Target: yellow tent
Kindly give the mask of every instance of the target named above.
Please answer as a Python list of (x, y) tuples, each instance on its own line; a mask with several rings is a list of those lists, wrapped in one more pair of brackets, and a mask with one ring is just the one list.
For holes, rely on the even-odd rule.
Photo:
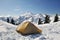
[(35, 26), (35, 25), (28, 21), (26, 22), (24, 22), (19, 25), (16, 30), (17, 32), (23, 34), (24, 35), (28, 34), (32, 34), (41, 33), (43, 31), (39, 29)]

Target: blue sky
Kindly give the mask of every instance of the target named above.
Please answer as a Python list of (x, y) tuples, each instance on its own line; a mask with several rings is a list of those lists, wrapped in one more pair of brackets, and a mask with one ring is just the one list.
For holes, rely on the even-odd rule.
[(20, 15), (20, 14), (25, 12), (28, 11), (29, 11), (36, 14), (37, 13), (50, 14), (56, 14), (56, 13), (60, 14), (60, 0), (0, 0), (0, 15)]

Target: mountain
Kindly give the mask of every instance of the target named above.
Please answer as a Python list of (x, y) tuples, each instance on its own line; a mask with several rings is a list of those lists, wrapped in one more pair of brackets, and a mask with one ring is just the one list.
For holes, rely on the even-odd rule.
[(40, 19), (44, 20), (45, 15), (41, 14), (34, 14), (31, 12), (27, 12), (23, 14), (19, 16), (20, 17), (16, 20), (20, 23), (26, 20), (30, 20), (29, 21), (37, 23), (39, 18), (42, 18)]
[[(38, 23), (38, 20), (40, 17), (44, 24), (45, 17), (45, 14), (34, 14), (31, 12), (24, 12), (26, 13), (22, 13), (20, 16), (16, 17), (18, 16), (14, 17), (16, 16), (11, 17), (13, 16), (9, 16), (3, 17), (4, 16), (0, 17), (0, 20), (6, 21), (7, 23), (7, 18), (9, 18), (9, 22), (11, 23), (11, 19), (13, 19), (15, 24), (17, 24), (17, 25), (21, 23), (26, 20), (36, 23)], [(51, 23), (50, 21), (51, 24), (54, 20), (54, 16), (50, 16)]]
[(33, 13), (28, 11), (24, 13), (19, 16), (24, 16), (29, 17), (33, 15)]
[(0, 16), (0, 20), (7, 21), (6, 18), (7, 17)]

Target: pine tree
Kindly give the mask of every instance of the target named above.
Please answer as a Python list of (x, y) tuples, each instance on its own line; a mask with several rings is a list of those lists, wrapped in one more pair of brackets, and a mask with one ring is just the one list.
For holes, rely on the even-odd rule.
[(9, 18), (7, 18), (7, 22), (9, 23)]
[(50, 18), (49, 15), (46, 15), (45, 20), (44, 24), (45, 23), (49, 23), (50, 22)]
[(38, 24), (42, 24), (41, 18), (39, 18), (38, 23)]
[(54, 19), (54, 22), (57, 22), (59, 18), (58, 19), (58, 15), (57, 13)]
[(35, 21), (34, 20), (34, 18), (32, 16), (31, 22)]
[(13, 24), (15, 24), (13, 19), (12, 17), (11, 22)]

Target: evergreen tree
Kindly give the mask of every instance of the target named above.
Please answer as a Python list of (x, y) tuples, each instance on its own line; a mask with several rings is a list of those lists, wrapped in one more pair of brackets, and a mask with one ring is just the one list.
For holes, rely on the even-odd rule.
[(32, 16), (31, 22), (35, 21), (34, 20), (34, 18)]
[(58, 15), (57, 13), (54, 19), (54, 22), (57, 22), (59, 18), (58, 19)]
[(12, 17), (11, 22), (13, 24), (15, 24), (13, 19)]
[(9, 18), (7, 18), (7, 22), (9, 23)]
[(39, 18), (38, 23), (38, 24), (42, 24), (41, 18)]
[(45, 20), (44, 24), (45, 23), (49, 23), (50, 22), (50, 18), (49, 15), (46, 15)]

